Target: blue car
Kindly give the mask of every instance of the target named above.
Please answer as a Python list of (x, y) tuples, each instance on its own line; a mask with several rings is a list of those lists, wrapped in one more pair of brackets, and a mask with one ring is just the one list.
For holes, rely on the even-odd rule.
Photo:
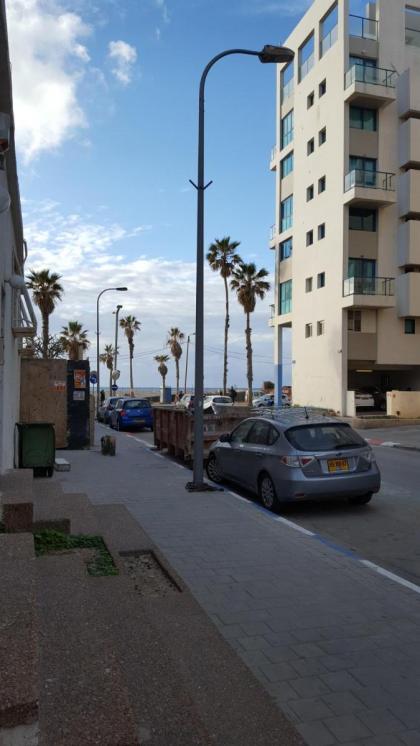
[(131, 427), (144, 429), (147, 428), (153, 431), (153, 411), (149, 401), (144, 399), (124, 398), (117, 401), (115, 407), (111, 412), (110, 417), (110, 424), (112, 429), (123, 430)]

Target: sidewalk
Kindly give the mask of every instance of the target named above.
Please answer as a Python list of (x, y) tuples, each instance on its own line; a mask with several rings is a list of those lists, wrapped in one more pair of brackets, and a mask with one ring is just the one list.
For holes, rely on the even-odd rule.
[(259, 509), (252, 503), (225, 492), (190, 494), (184, 489), (191, 473), (147, 448), (140, 439), (117, 433), (117, 457), (108, 459), (95, 451), (68, 453), (73, 471), (56, 475), (66, 492), (85, 491), (95, 504), (123, 502), (156, 543), (226, 639), (278, 704), (281, 711), (295, 724), (309, 746), (333, 746), (337, 744), (372, 746), (420, 745), (420, 588), (385, 578), (350, 552), (343, 552), (281, 518)]
[(403, 426), (396, 427), (361, 430), (358, 431), (371, 445), (386, 446), (408, 450), (420, 451), (420, 427), (416, 426)]

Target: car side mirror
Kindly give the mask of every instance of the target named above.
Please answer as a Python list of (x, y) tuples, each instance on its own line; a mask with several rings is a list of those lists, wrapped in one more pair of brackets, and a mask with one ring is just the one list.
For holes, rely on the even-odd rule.
[(231, 434), (229, 433), (224, 433), (219, 437), (219, 441), (225, 443), (229, 443), (231, 440)]

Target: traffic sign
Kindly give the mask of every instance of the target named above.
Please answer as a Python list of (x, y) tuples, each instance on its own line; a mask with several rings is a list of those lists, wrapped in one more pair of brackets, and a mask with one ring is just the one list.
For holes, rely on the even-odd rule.
[(120, 371), (118, 370), (114, 370), (111, 375), (112, 375), (112, 380), (113, 378), (114, 382), (120, 377)]
[(112, 391), (116, 392), (118, 389), (118, 385), (114, 383), (111, 387)]
[(97, 376), (93, 374), (91, 374), (89, 379), (91, 384), (94, 385), (97, 383)]

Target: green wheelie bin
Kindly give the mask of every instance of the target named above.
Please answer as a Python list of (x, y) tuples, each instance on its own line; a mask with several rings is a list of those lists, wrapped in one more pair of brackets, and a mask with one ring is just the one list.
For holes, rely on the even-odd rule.
[(32, 468), (34, 471), (34, 476), (45, 476), (52, 477), (54, 469), (55, 455), (55, 434), (54, 425), (50, 423), (16, 423), (16, 430), (17, 435), (16, 444), (17, 464), (18, 468)]

